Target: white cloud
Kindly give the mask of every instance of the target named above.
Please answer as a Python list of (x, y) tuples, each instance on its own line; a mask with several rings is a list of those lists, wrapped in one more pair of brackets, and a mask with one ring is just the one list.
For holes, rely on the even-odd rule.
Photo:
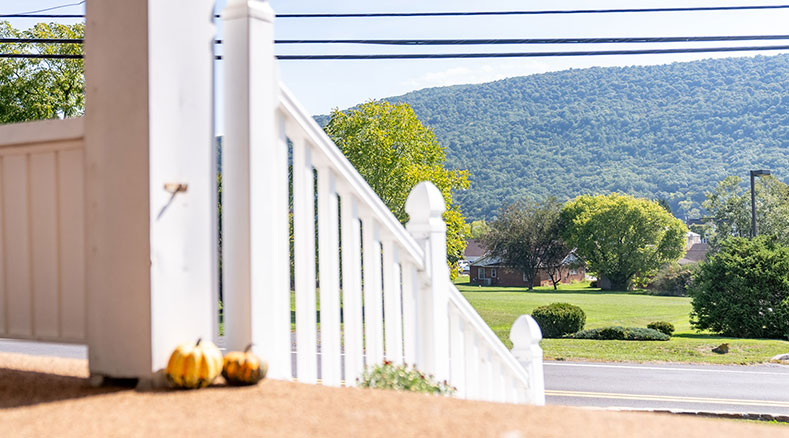
[(507, 78), (551, 71), (557, 69), (541, 62), (529, 60), (517, 62), (504, 62), (493, 65), (489, 64), (472, 67), (454, 67), (441, 71), (429, 72), (401, 83), (401, 87), (411, 90), (433, 87), (490, 82)]

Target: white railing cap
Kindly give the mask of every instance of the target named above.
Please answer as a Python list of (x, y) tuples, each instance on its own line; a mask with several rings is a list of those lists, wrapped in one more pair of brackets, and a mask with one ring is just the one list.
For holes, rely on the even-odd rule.
[(440, 218), (446, 209), (444, 199), (438, 188), (431, 181), (422, 181), (415, 186), (411, 191), (406, 201), (405, 208), (410, 217), (409, 224), (414, 223), (427, 223), (434, 218)]
[(535, 320), (530, 315), (521, 315), (514, 323), (510, 332), (510, 339), (513, 344), (513, 350), (528, 349), (534, 344), (538, 344), (542, 338), (541, 329)]

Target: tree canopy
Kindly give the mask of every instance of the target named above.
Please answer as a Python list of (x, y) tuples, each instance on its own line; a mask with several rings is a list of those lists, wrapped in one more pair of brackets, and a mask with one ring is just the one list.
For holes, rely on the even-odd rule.
[[(741, 178), (734, 176), (728, 176), (717, 184), (714, 190), (707, 193), (703, 205), (708, 214), (706, 231), (705, 235), (713, 249), (718, 249), (721, 242), (729, 237), (750, 237), (752, 224), (750, 187), (744, 184)], [(757, 227), (757, 234), (771, 236), (782, 244), (789, 245), (789, 187), (770, 174), (756, 179), (754, 184)]]
[(636, 274), (645, 275), (665, 264), (677, 260), (684, 254), (687, 228), (682, 222), (669, 213), (655, 201), (614, 193), (609, 195), (584, 195), (567, 202), (562, 210), (561, 217), (566, 226), (563, 236), (568, 244), (576, 248), (578, 255), (588, 263), (592, 271), (609, 279), (613, 290), (625, 290)]
[(551, 270), (560, 264), (570, 251), (561, 238), (562, 225), (560, 219), (562, 204), (554, 198), (550, 198), (542, 203), (524, 200), (515, 203), (503, 209), (494, 221), (489, 225), (490, 229), (482, 238), (487, 251), (487, 255), (499, 259), (499, 262), (524, 274), (529, 285), (529, 289), (533, 289), (538, 269), (542, 268)]
[[(84, 113), (84, 90), (83, 61), (79, 59), (0, 59), (0, 124), (42, 119), (76, 117)], [(17, 30), (6, 21), (0, 21), (0, 38), (64, 38), (69, 39), (84, 38), (84, 24), (65, 25), (54, 23), (39, 23), (27, 30)], [(24, 44), (3, 44), (3, 52), (10, 53), (64, 54), (75, 55), (83, 53), (82, 44), (60, 44), (26, 43)]]
[(334, 110), (325, 129), (327, 133), (399, 220), (404, 224), (409, 220), (405, 208), (405, 202), (412, 188), (421, 181), (432, 181), (443, 195), (447, 210), (443, 215), (447, 225), (448, 262), (453, 265), (462, 257), (466, 245), (465, 234), (466, 224), (460, 209), (453, 202), (453, 191), (468, 188), (468, 172), (464, 170), (449, 170), (445, 168), (446, 154), (432, 130), (422, 124), (408, 104), (393, 104), (383, 101), (371, 101), (345, 112)]

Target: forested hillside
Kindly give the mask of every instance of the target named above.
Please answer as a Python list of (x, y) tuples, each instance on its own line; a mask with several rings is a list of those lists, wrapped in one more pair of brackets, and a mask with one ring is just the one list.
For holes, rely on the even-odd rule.
[(780, 56), (710, 60), (659, 66), (571, 70), (509, 79), (483, 84), (424, 89), (386, 100), (409, 102), (422, 122), (433, 128), (447, 152), (450, 167), (470, 170), (471, 189), (456, 195), (462, 209), (469, 219), (491, 218), (499, 208), (521, 197), (543, 198), (552, 194), (564, 200), (582, 194), (618, 191), (639, 196), (667, 199), (678, 216), (697, 215), (705, 193), (727, 175), (747, 176), (748, 169), (766, 168), (783, 181), (789, 180), (789, 54)]

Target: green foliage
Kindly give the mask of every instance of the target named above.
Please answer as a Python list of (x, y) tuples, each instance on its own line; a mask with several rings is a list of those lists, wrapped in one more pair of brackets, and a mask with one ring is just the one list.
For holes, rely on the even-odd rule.
[(615, 340), (638, 341), (668, 341), (670, 336), (655, 329), (638, 327), (630, 327), (612, 326), (610, 327), (598, 328), (581, 331), (567, 336), (567, 337), (575, 339)]
[(389, 361), (384, 361), (382, 365), (377, 365), (371, 368), (367, 367), (363, 375), (358, 381), (360, 387), (419, 392), (440, 395), (450, 395), (455, 392), (455, 388), (449, 385), (446, 381), (442, 382), (436, 382), (432, 376), (427, 376), (416, 369), (407, 365), (396, 365)]
[(539, 268), (550, 268), (558, 265), (569, 254), (570, 250), (561, 238), (562, 225), (560, 221), (561, 205), (555, 198), (550, 198), (539, 204), (528, 201), (519, 201), (503, 209), (490, 225), (490, 231), (483, 236), (482, 240), (489, 256), (496, 258), (503, 264), (525, 274), (531, 290), (534, 286), (534, 282)]
[(624, 290), (629, 286), (632, 279), (638, 274), (653, 271), (665, 264), (676, 261), (684, 254), (686, 226), (653, 201), (614, 193), (609, 195), (580, 196), (566, 203), (561, 214), (562, 222), (566, 224), (563, 235), (566, 242), (576, 248), (577, 254), (590, 265), (591, 270), (607, 277), (611, 282), (612, 290)]
[(674, 325), (666, 321), (655, 321), (648, 323), (647, 328), (651, 329), (656, 330), (669, 336), (670, 336), (674, 333), (675, 329)]
[(371, 101), (344, 112), (333, 110), (330, 119), (324, 129), (387, 206), (404, 225), (409, 218), (405, 210), (405, 202), (412, 188), (421, 181), (432, 181), (443, 195), (447, 210), (443, 215), (447, 226), (447, 258), (453, 275), (457, 274), (456, 262), (462, 258), (466, 243), (465, 234), (466, 222), (457, 205), (453, 203), (453, 191), (468, 188), (468, 172), (464, 170), (447, 170), (445, 166), (446, 156), (433, 131), (422, 124), (407, 104), (393, 104), (383, 101)]
[(784, 246), (767, 236), (760, 236), (751, 240), (739, 237), (732, 237), (722, 241), (718, 252), (711, 255), (706, 263), (702, 263), (699, 270), (693, 277), (693, 282), (689, 290), (692, 302), (691, 322), (696, 329), (707, 329), (727, 336), (757, 338), (789, 338), (789, 247)]
[(584, 312), (580, 307), (567, 303), (553, 303), (549, 305), (537, 307), (533, 310), (531, 315), (539, 325), (544, 338), (558, 338), (582, 330), (586, 321), (586, 316)]
[[(84, 90), (83, 61), (79, 59), (0, 59), (0, 124), (42, 119), (76, 117), (84, 113)], [(84, 38), (84, 24), (65, 25), (54, 23), (39, 23), (26, 30), (16, 30), (6, 21), (0, 21), (0, 38)], [(3, 44), (2, 51), (6, 53), (63, 54), (75, 55), (83, 53), (82, 44), (53, 44), (35, 43), (33, 44)]]
[(731, 173), (747, 177), (749, 169), (769, 168), (777, 175), (789, 175), (789, 92), (789, 55), (700, 60), (666, 65), (577, 69), (507, 79), (488, 83), (429, 88), (386, 99), (410, 104), (421, 121), (432, 128), (447, 151), (449, 167), (469, 169), (471, 188), (455, 195), (468, 219), (491, 219), (501, 206), (529, 196), (539, 201), (553, 195), (564, 201), (585, 193), (625, 193), (653, 199), (666, 198), (678, 217), (698, 218), (705, 192), (713, 189), (716, 183)]
[(485, 220), (478, 220), (476, 221), (472, 221), (469, 227), (467, 234), (469, 238), (475, 239), (479, 239), (486, 235), (490, 231), (490, 227)]
[(661, 267), (657, 273), (649, 282), (647, 286), (650, 294), (664, 296), (687, 296), (687, 289), (691, 282), (693, 273), (698, 269), (698, 264), (695, 263), (683, 265), (676, 263), (672, 263)]
[[(717, 249), (721, 241), (729, 237), (749, 237), (751, 233), (751, 208), (750, 187), (744, 184), (741, 178), (734, 176), (728, 176), (717, 185), (713, 191), (707, 193), (703, 206), (709, 212), (706, 235), (712, 248)], [(754, 187), (756, 206), (758, 234), (771, 236), (784, 245), (789, 245), (789, 186), (781, 182), (771, 175), (756, 178)]]

